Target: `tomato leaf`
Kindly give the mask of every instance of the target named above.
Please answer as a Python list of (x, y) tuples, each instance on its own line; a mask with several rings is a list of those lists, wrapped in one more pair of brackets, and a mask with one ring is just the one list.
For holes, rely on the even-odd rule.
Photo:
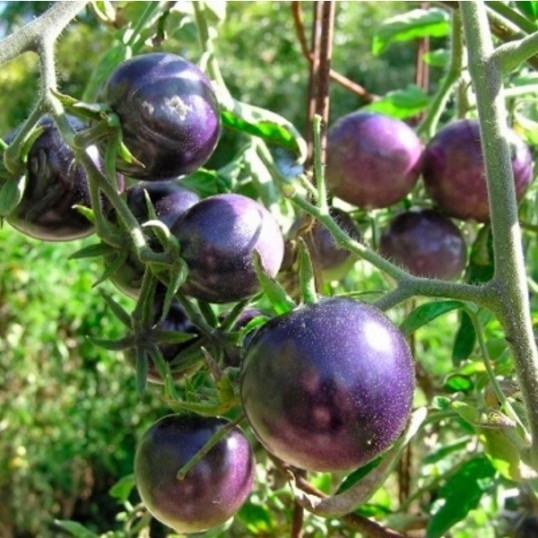
[(96, 243), (82, 248), (70, 255), (68, 259), (73, 260), (88, 258), (93, 258), (103, 256), (111, 253), (115, 250), (110, 246), (104, 243)]
[(123, 307), (117, 302), (108, 294), (101, 291), (101, 295), (113, 313), (126, 327), (131, 328), (132, 326), (132, 322), (131, 317)]
[(432, 516), (427, 527), (426, 538), (441, 538), (454, 525), (466, 517), (471, 510), (477, 507), (480, 500), (495, 474), (495, 468), (485, 456), (478, 456), (467, 461), (453, 474), (448, 478), (443, 486), (438, 490), (438, 498), (445, 501)]
[(464, 360), (470, 356), (474, 349), (476, 341), (476, 334), (474, 326), (470, 317), (465, 311), (462, 311), (460, 317), (460, 324), (455, 339), (452, 352), (452, 360), (455, 365), (459, 365)]
[(131, 492), (135, 486), (135, 481), (134, 474), (129, 474), (119, 479), (109, 490), (109, 494), (114, 498), (119, 500), (123, 502), (127, 501), (129, 496)]
[(538, 1), (526, 1), (520, 0), (522, 1), (516, 1), (515, 4), (518, 10), (526, 15), (530, 19), (534, 21), (538, 20)]
[(419, 328), (441, 315), (453, 310), (465, 307), (464, 303), (454, 300), (447, 300), (443, 301), (436, 301), (423, 304), (412, 311), (400, 325), (400, 329), (406, 337), (417, 330)]
[(79, 523), (74, 521), (68, 520), (55, 520), (54, 522), (57, 526), (66, 531), (70, 535), (75, 538), (99, 538), (99, 535), (91, 531)]
[(306, 142), (293, 124), (281, 116), (268, 110), (240, 102), (230, 97), (218, 94), (222, 122), (225, 127), (259, 137), (269, 142), (282, 146), (298, 155), (302, 162), (306, 157)]
[(11, 177), (0, 187), (0, 217), (4, 217), (9, 215), (9, 213), (15, 209), (21, 200), (23, 196), (26, 183), (26, 175), (23, 175), (17, 178)]
[(263, 269), (261, 262), (261, 258), (258, 252), (254, 252), (253, 259), (255, 270), (259, 281), (263, 291), (269, 300), (276, 313), (280, 315), (288, 312), (294, 309), (296, 305), (284, 288), (274, 279), (269, 276)]
[(428, 9), (415, 9), (403, 14), (388, 19), (384, 21), (377, 32), (374, 36), (372, 47), (373, 54), (377, 56), (383, 52), (391, 43), (416, 39), (424, 37), (443, 37), (448, 35), (450, 31), (450, 16), (446, 11), (436, 8)]
[(361, 109), (380, 113), (400, 119), (409, 118), (423, 111), (428, 107), (429, 101), (428, 95), (420, 87), (413, 85), (408, 85), (406, 89), (400, 89), (389, 92), (379, 99), (374, 101)]

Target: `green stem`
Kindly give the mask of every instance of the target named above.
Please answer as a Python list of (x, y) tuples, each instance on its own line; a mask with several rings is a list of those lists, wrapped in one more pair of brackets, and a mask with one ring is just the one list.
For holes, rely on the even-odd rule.
[(469, 57), (469, 67), (477, 100), (489, 198), (494, 252), (495, 274), (490, 286), (496, 295), (492, 310), (498, 317), (512, 346), (516, 371), (527, 413), (532, 439), (531, 452), (534, 456), (534, 465), (538, 470), (538, 353), (533, 334), (525, 267), (509, 147), (507, 141), (506, 109), (502, 91), (502, 74), (495, 58), (493, 45), (484, 2), (478, 1), (460, 3)]
[(463, 46), (461, 16), (458, 10), (452, 11), (451, 56), (449, 67), (445, 77), (431, 103), (424, 118), (417, 129), (418, 134), (428, 139), (435, 134), (439, 120), (453, 91), (461, 76), (463, 61), (463, 54), (464, 50)]
[(190, 470), (194, 468), (209, 452), (216, 445), (233, 429), (245, 418), (242, 413), (238, 418), (226, 424), (216, 431), (198, 452), (178, 470), (176, 477), (180, 481), (184, 479)]
[(527, 33), (531, 33), (536, 31), (536, 25), (531, 21), (501, 1), (495, 1), (491, 0), (486, 2), (487, 8), (496, 13)]
[(499, 64), (502, 71), (505, 74), (509, 73), (523, 63), (524, 61), (538, 53), (538, 31), (536, 31), (532, 34), (519, 40), (506, 43), (498, 47), (494, 53), (494, 57)]
[(499, 384), (494, 371), (486, 344), (482, 328), (477, 315), (471, 308), (464, 308), (465, 312), (469, 315), (473, 325), (486, 371), (496, 397), (500, 404), (507, 414), (518, 426), (523, 437), (528, 440), (529, 435), (517, 414), (503, 392)]
[(30, 51), (37, 52), (38, 47), (44, 37), (49, 41), (55, 41), (59, 35), (75, 16), (85, 7), (88, 2), (87, 0), (61, 1), (53, 3), (50, 9), (38, 18), (26, 25), (16, 32), (4, 38), (0, 43), (0, 66), (12, 60), (25, 52)]

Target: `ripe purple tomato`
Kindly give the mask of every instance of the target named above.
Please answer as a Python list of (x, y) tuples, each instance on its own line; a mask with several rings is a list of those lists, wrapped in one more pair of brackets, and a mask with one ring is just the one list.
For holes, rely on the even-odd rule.
[(134, 465), (137, 488), (144, 504), (154, 517), (180, 534), (201, 532), (222, 524), (235, 514), (250, 494), (255, 470), (254, 459), (248, 442), (239, 428), (233, 428), (189, 472), (183, 480), (179, 480), (176, 476), (181, 467), (189, 461), (217, 431), (227, 424), (228, 420), (223, 418), (177, 415), (169, 415), (156, 422), (144, 434), (137, 448)]
[[(140, 223), (146, 222), (149, 218), (144, 191), (146, 191), (154, 207), (157, 218), (167, 226), (171, 228), (180, 215), (199, 201), (199, 195), (185, 188), (175, 181), (156, 181), (154, 182), (141, 182), (134, 186), (129, 187), (126, 192), (126, 202), (130, 210)], [(119, 290), (136, 299), (139, 294), (144, 271), (144, 267), (133, 252), (121, 267), (111, 275), (110, 279)], [(110, 258), (107, 263), (113, 263)]]
[[(436, 134), (429, 142), (424, 153), (423, 177), (427, 193), (441, 210), (449, 216), (461, 219), (485, 222), (489, 220), (489, 207), (483, 158), (480, 139), (480, 129), (478, 121), (463, 119), (449, 124)], [(529, 147), (513, 130), (507, 130), (512, 151), (512, 164), (517, 200), (521, 199), (533, 177), (533, 160)]]
[[(321, 270), (324, 277), (329, 280), (340, 280), (348, 271), (354, 259), (351, 253), (347, 250), (339, 247), (337, 243), (327, 228), (319, 223), (319, 221), (315, 221), (309, 231), (305, 231), (301, 233), (308, 247), (312, 262)], [(356, 223), (350, 215), (343, 210), (335, 207), (330, 207), (330, 214), (340, 227), (347, 232), (350, 237), (360, 242), (361, 235)], [(306, 219), (302, 216), (293, 225), (289, 233), (290, 237), (294, 237), (306, 224)]]
[(121, 161), (117, 163), (119, 171), (135, 179), (152, 180), (170, 179), (193, 172), (210, 157), (217, 144), (220, 132), (220, 120), (217, 100), (210, 81), (198, 67), (179, 56), (168, 53), (150, 53), (135, 57), (123, 63), (112, 74), (105, 85), (103, 99), (120, 117), (124, 142), (134, 156), (143, 164), (145, 168)]
[[(38, 124), (45, 129), (33, 144), (28, 154), (27, 171), (27, 182), (21, 202), (7, 217), (8, 222), (15, 228), (27, 236), (46, 241), (65, 241), (77, 239), (90, 235), (94, 230), (93, 224), (72, 206), (76, 205), (91, 206), (86, 173), (83, 167), (75, 161), (75, 157), (70, 147), (65, 143), (51, 117), (44, 116)], [(96, 146), (91, 146), (86, 150), (94, 162), (100, 165), (100, 160)], [(77, 131), (84, 129), (84, 124), (75, 117), (68, 117), (70, 124)], [(15, 135), (16, 131), (5, 139), (9, 142)]]
[(394, 218), (387, 229), (383, 232), (380, 243), (380, 251), (383, 256), (406, 268), (414, 275), (448, 280), (457, 278), (461, 275), (466, 263), (466, 245), (459, 228), (447, 217), (434, 210), (423, 210), (421, 211), (408, 211), (401, 213)]
[(347, 470), (364, 465), (390, 447), (403, 431), (410, 413), (414, 389), (414, 364), (409, 348), (403, 336), (387, 317), (373, 306), (345, 298), (322, 299), (318, 304), (300, 306), (291, 312), (272, 319), (257, 332), (246, 348), (242, 370), (240, 390), (245, 413), (255, 434), (268, 451), (285, 462), (303, 469), (319, 471)]
[(390, 206), (402, 200), (412, 189), (416, 183), (420, 172), (423, 145), (411, 127), (400, 120), (376, 113), (359, 111), (343, 116), (331, 128), (328, 133), (326, 178), (329, 189), (342, 200), (363, 208), (381, 208)]
[(183, 289), (190, 296), (207, 301), (217, 303), (235, 302), (249, 297), (260, 289), (253, 262), (253, 255), (255, 251), (259, 253), (263, 267), (270, 276), (275, 276), (281, 266), (284, 250), (284, 241), (278, 224), (266, 208), (254, 200), (240, 194), (220, 194), (204, 199), (192, 207), (177, 220), (171, 231), (180, 242), (181, 254), (189, 269), (189, 274)]

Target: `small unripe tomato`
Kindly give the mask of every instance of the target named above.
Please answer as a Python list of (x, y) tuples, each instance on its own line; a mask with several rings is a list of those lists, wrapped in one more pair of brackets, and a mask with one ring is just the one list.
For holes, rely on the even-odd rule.
[(118, 170), (132, 178), (151, 181), (176, 178), (196, 170), (211, 156), (217, 144), (220, 132), (220, 120), (217, 100), (210, 81), (198, 67), (179, 56), (168, 53), (150, 53), (135, 57), (123, 63), (112, 73), (105, 86), (102, 98), (120, 117), (124, 143), (142, 166), (120, 160), (117, 164)]

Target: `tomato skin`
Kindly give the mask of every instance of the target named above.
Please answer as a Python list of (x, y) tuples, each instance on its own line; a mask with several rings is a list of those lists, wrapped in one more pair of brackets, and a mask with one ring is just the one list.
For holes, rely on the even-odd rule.
[[(87, 177), (84, 168), (76, 162), (74, 154), (70, 147), (65, 143), (51, 117), (45, 115), (38, 124), (45, 130), (34, 142), (28, 154), (26, 187), (21, 202), (7, 217), (7, 221), (20, 232), (30, 237), (45, 241), (67, 241), (86, 237), (94, 232), (93, 224), (72, 206), (76, 205), (91, 206)], [(91, 145), (86, 151), (97, 166), (102, 166), (97, 148)], [(76, 131), (84, 130), (85, 125), (75, 117), (68, 117), (69, 122)], [(16, 131), (5, 137), (8, 142), (15, 136)]]
[(248, 442), (239, 428), (233, 428), (189, 472), (183, 480), (177, 480), (177, 473), (215, 433), (229, 422), (226, 418), (181, 415), (169, 415), (160, 419), (147, 430), (138, 444), (134, 464), (137, 487), (144, 504), (155, 518), (182, 534), (201, 532), (222, 524), (236, 513), (250, 493), (254, 477), (255, 466), (252, 452)]
[(257, 331), (245, 349), (241, 375), (240, 393), (245, 414), (255, 434), (266, 449), (280, 459), (299, 468), (317, 471), (349, 470), (364, 465), (389, 448), (403, 431), (410, 414), (414, 389), (414, 365), (410, 351), (403, 336), (384, 314), (370, 305), (343, 298), (321, 299), (317, 304), (300, 306), (291, 312), (272, 319)]
[(183, 291), (194, 298), (216, 303), (236, 302), (251, 296), (260, 289), (254, 266), (253, 257), (255, 250), (260, 254), (262, 265), (267, 273), (274, 277), (278, 272), (282, 263), (284, 252), (284, 241), (278, 223), (264, 206), (252, 199), (238, 194), (220, 194), (203, 199), (179, 217), (171, 231), (179, 241), (182, 257), (188, 266), (189, 272)]
[(137, 56), (123, 63), (112, 74), (104, 87), (103, 98), (120, 117), (124, 142), (131, 152), (145, 167), (119, 160), (117, 164), (118, 170), (135, 179), (151, 181), (172, 179), (192, 172), (206, 162), (216, 147), (220, 132), (220, 117), (216, 96), (209, 80), (198, 67), (179, 56), (168, 53), (150, 53)]
[(402, 200), (415, 186), (421, 171), (423, 145), (413, 129), (401, 120), (373, 112), (360, 111), (343, 116), (328, 131), (326, 179), (328, 187), (335, 195), (349, 203), (365, 209), (388, 207)]
[[(448, 124), (431, 139), (425, 149), (423, 176), (426, 191), (441, 211), (454, 218), (484, 222), (489, 221), (489, 207), (485, 174), (485, 167), (481, 148), (480, 127), (478, 120), (463, 119)], [(512, 168), (517, 199), (521, 200), (533, 177), (534, 162), (530, 148), (513, 130), (508, 129), (507, 134), (512, 152)]]
[(466, 248), (465, 241), (459, 229), (449, 218), (434, 210), (404, 211), (393, 219), (387, 229), (383, 232), (380, 242), (380, 253), (385, 257), (400, 265), (406, 267), (413, 275), (448, 280), (459, 278), (466, 264)]

